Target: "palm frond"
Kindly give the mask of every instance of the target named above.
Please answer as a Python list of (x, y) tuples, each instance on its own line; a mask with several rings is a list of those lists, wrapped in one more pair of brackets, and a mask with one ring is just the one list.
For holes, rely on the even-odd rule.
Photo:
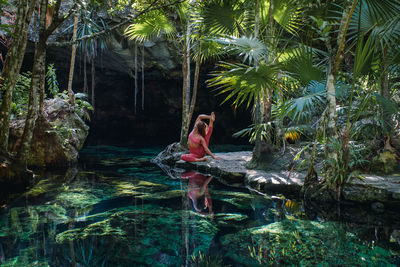
[(312, 117), (319, 108), (325, 105), (325, 92), (317, 92), (319, 93), (310, 94), (297, 98), (291, 100), (287, 115), (294, 121), (300, 122), (305, 121), (310, 121)]
[(290, 0), (279, 0), (274, 2), (274, 12), (273, 16), (276, 22), (284, 29), (288, 32), (292, 34), (296, 34), (296, 33), (299, 28), (301, 24), (301, 16), (302, 10), (301, 5), (298, 4), (298, 1)]
[(212, 0), (205, 4), (205, 6), (202, 11), (202, 15), (205, 27), (205, 31), (215, 35), (222, 34), (229, 35), (238, 36), (241, 30), (241, 23), (244, 19), (243, 14), (243, 4), (241, 1), (227, 0)]
[(153, 40), (163, 34), (164, 34), (168, 37), (170, 37), (177, 31), (166, 15), (160, 11), (154, 11), (150, 13), (152, 14), (147, 14), (140, 22), (131, 24), (125, 29), (124, 34), (126, 36), (130, 39), (134, 39), (140, 42), (143, 42)]
[(373, 58), (373, 53), (375, 49), (375, 45), (371, 35), (370, 35), (368, 39), (364, 42), (364, 36), (362, 36), (359, 40), (356, 48), (354, 62), (353, 75), (353, 79), (357, 79), (360, 75), (366, 74), (370, 72), (372, 64), (371, 62)]
[(224, 38), (215, 39), (216, 42), (225, 45), (225, 49), (229, 52), (236, 54), (243, 58), (243, 62), (249, 61), (247, 62), (250, 64), (255, 61), (260, 61), (267, 53), (267, 48), (265, 44), (258, 39), (254, 37), (245, 37), (245, 36), (237, 38), (232, 36), (228, 36)]
[(280, 83), (276, 76), (279, 73), (280, 69), (278, 64), (268, 64), (261, 62), (258, 68), (242, 64), (237, 64), (222, 62), (218, 66), (223, 70), (216, 71), (212, 74), (214, 77), (208, 80), (208, 85), (217, 87), (220, 91), (219, 94), (229, 93), (222, 103), (233, 100), (232, 104), (236, 107), (247, 101), (247, 107), (249, 107), (251, 102), (259, 97), (260, 93), (267, 90), (273, 91), (274, 90), (280, 90)]
[(195, 60), (200, 59), (201, 64), (202, 63), (206, 62), (205, 61), (210, 59), (214, 61), (220, 60), (222, 56), (226, 54), (227, 52), (224, 45), (207, 38), (202, 38), (199, 40), (200, 44), (200, 49), (195, 49), (193, 57)]
[(284, 61), (285, 70), (291, 73), (291, 75), (299, 80), (302, 86), (306, 86), (312, 81), (321, 81), (323, 78), (323, 70), (319, 66), (314, 64), (314, 53), (310, 47), (300, 46), (290, 52), (288, 58)]

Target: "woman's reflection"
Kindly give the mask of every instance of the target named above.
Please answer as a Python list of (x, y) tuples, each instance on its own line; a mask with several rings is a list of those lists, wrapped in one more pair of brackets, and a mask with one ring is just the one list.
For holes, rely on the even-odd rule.
[(208, 189), (208, 183), (212, 180), (213, 176), (206, 176), (196, 172), (186, 172), (181, 175), (181, 178), (185, 179), (189, 179), (188, 194), (189, 197), (192, 201), (193, 206), (195, 210), (199, 213), (203, 215), (213, 215), (212, 205), (212, 201)]

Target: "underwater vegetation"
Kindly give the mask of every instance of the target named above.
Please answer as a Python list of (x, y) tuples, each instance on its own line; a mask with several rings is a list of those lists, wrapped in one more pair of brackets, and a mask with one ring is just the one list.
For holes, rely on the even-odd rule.
[(400, 260), (399, 240), (396, 229), (391, 229), (389, 224), (385, 226), (390, 236), (386, 243), (375, 239), (375, 227), (347, 222), (323, 220), (323, 215), (318, 219), (309, 220), (301, 202), (277, 196), (261, 196), (244, 189), (229, 187), (218, 182), (217, 177), (208, 182), (209, 204), (202, 213), (194, 207), (194, 193), (197, 189), (186, 179), (172, 179), (148, 162), (151, 156), (156, 154), (158, 150), (123, 149), (112, 147), (88, 147), (82, 157), (82, 166), (63, 175), (48, 173), (24, 195), (10, 203), (0, 216), (0, 266), (99, 266), (288, 266), (317, 266), (396, 266)]

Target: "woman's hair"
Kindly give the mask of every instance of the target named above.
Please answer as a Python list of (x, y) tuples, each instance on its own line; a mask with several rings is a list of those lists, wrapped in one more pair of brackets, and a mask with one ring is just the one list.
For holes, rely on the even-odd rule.
[(202, 194), (202, 195), (198, 197), (196, 203), (197, 201), (197, 205), (194, 204), (194, 201), (191, 202), (193, 202), (193, 206), (196, 211), (201, 211), (199, 212), (206, 210), (207, 208), (206, 202), (206, 198), (205, 194)]
[(202, 136), (205, 138), (206, 136), (206, 128), (207, 126), (205, 122), (201, 121), (200, 120), (197, 124), (197, 132)]

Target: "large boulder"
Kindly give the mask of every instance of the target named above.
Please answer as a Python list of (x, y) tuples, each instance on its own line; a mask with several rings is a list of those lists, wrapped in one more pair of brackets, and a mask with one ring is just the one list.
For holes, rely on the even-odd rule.
[[(77, 113), (79, 107), (72, 107), (65, 99), (56, 98), (54, 99), (46, 100), (44, 104), (44, 114), (37, 119), (35, 128), (32, 139), (31, 151), (29, 155), (28, 162), (28, 166), (45, 167), (55, 167), (66, 166), (77, 161), (79, 151), (83, 145), (89, 132), (89, 128)], [(25, 120), (16, 120), (11, 123), (10, 136), (10, 146), (9, 150), (15, 152), (19, 147), (24, 128)]]

